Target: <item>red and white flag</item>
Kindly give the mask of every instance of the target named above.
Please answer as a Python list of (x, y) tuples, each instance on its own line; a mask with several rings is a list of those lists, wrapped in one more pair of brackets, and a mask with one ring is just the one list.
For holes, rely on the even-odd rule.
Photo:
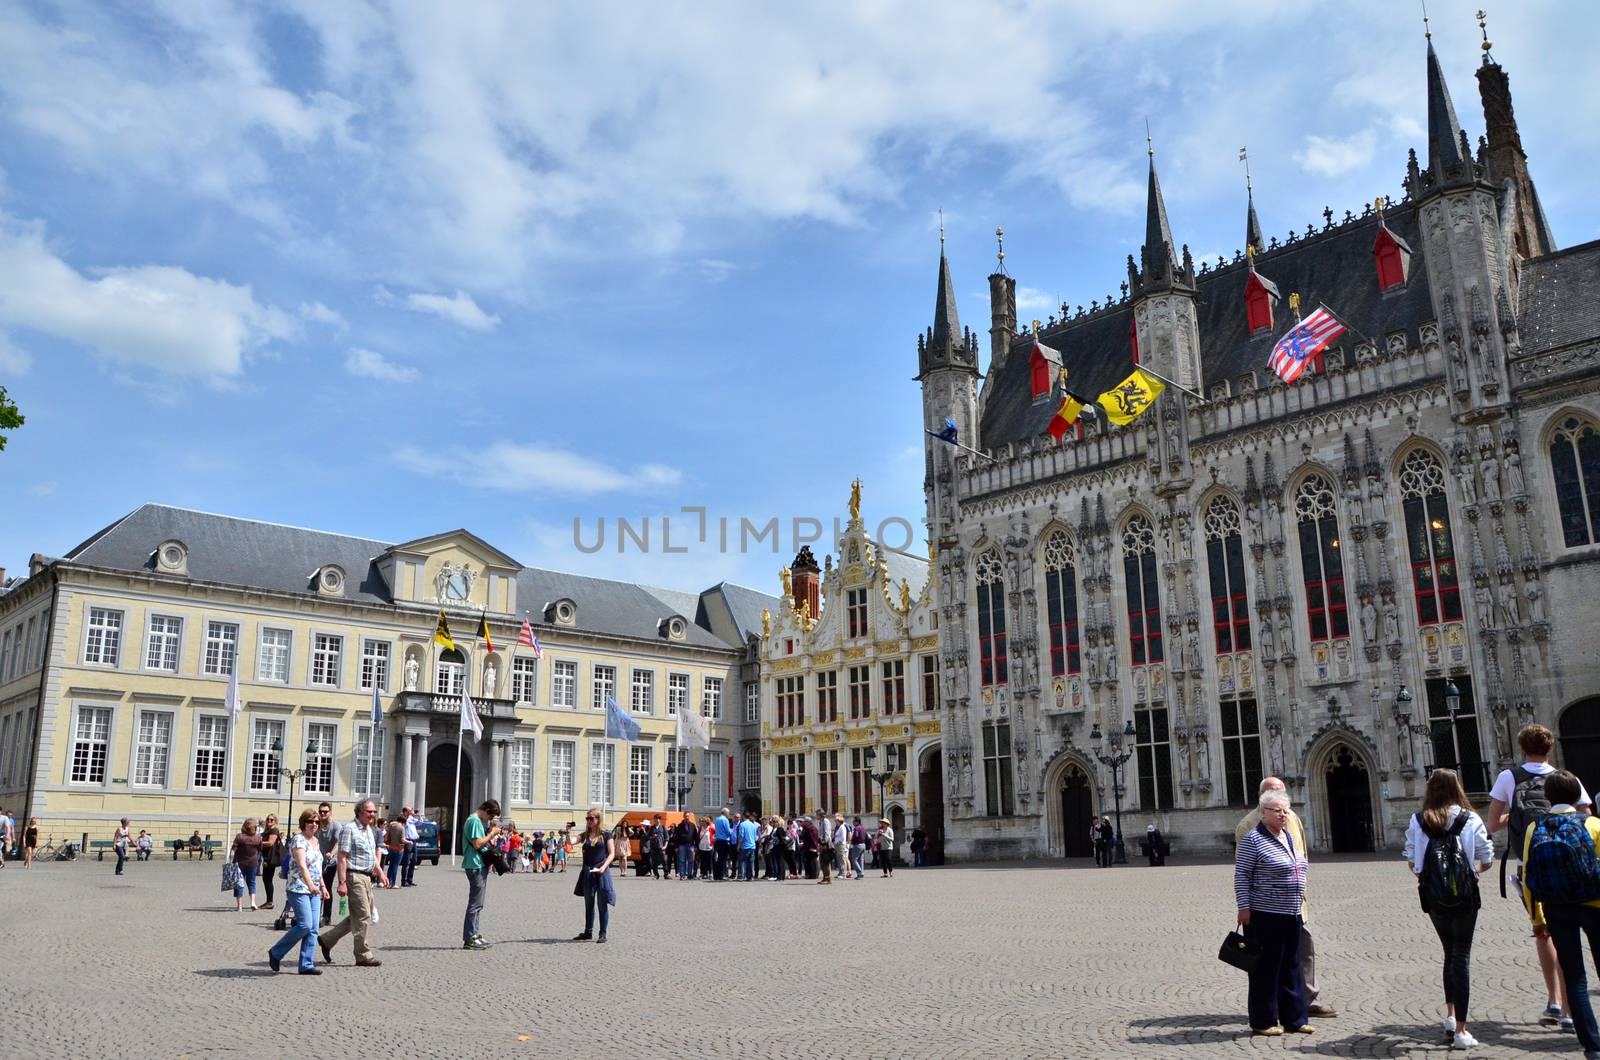
[(532, 649), (536, 658), (542, 659), (542, 649), (533, 631), (530, 620), (525, 619), (520, 630), (517, 643)]
[(1293, 327), (1276, 343), (1269, 359), (1269, 367), (1287, 384), (1293, 384), (1308, 366), (1333, 339), (1344, 333), (1345, 326), (1323, 306), (1319, 306)]

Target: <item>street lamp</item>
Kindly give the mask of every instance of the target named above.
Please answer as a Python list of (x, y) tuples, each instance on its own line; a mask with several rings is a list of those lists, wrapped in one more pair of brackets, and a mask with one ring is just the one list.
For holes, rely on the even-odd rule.
[(668, 791), (676, 796), (678, 812), (683, 812), (685, 799), (693, 789), (697, 772), (696, 766), (691, 762), (684, 771), (677, 768), (677, 754), (670, 757), (666, 768)]
[[(894, 774), (896, 770), (888, 769), (880, 772), (872, 770), (872, 766), (876, 759), (876, 749), (868, 746), (863, 753), (863, 761), (867, 765), (870, 777), (880, 785), (879, 819), (884, 820), (886, 815), (886, 783)], [(883, 852), (883, 856), (886, 863), (892, 864), (893, 850)], [(893, 764), (887, 760), (886, 755), (886, 767)]]
[(1133, 739), (1137, 734), (1130, 718), (1121, 733), (1112, 732), (1109, 742), (1110, 754), (1101, 755), (1100, 750), (1104, 737), (1097, 722), (1093, 727), (1090, 736), (1097, 760), (1112, 772), (1115, 809), (1116, 833), (1114, 843), (1114, 864), (1127, 864), (1120, 815), (1120, 800), (1122, 789), (1120, 778), (1122, 770), (1132, 756), (1132, 751), (1122, 751), (1123, 739)]
[[(293, 807), (295, 783), (308, 772), (309, 766), (303, 764), (301, 768), (296, 770), (287, 769), (282, 766), (282, 744), (280, 739), (274, 739), (270, 746), (279, 763), (277, 773), (282, 776), (287, 776), (290, 781), (290, 787), (287, 822), (293, 822)], [(307, 744), (304, 757), (308, 758), (318, 753), (318, 746), (314, 740)]]
[(1453, 717), (1460, 712), (1461, 702), (1460, 690), (1453, 681), (1448, 679), (1444, 691), (1445, 705), (1448, 713)]

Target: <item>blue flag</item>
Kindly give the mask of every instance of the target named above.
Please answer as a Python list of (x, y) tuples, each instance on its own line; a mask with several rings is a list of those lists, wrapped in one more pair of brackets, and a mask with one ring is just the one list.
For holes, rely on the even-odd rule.
[(618, 739), (628, 742), (633, 742), (639, 739), (641, 731), (639, 723), (618, 705), (613, 697), (608, 696), (606, 702), (607, 716), (605, 734), (607, 739)]
[(936, 432), (931, 431), (927, 432), (940, 440), (951, 443), (958, 444), (958, 428), (956, 423), (951, 418), (946, 418), (943, 430)]

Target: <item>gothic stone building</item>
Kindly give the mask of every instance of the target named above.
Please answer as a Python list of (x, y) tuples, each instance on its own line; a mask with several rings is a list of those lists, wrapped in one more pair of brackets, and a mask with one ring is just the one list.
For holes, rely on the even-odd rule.
[[(953, 857), (1085, 856), (1088, 817), (1116, 806), (1107, 759), (1124, 752), (1121, 801), (1126, 832), (1156, 821), (1180, 850), (1225, 850), (1264, 773), (1284, 776), (1320, 851), (1396, 848), (1431, 767), (1457, 767), (1477, 799), (1515, 752), (1514, 731), (1535, 719), (1559, 732), (1559, 759), (1600, 785), (1600, 653), (1593, 644), (1600, 600), (1600, 242), (1558, 250), (1540, 205), (1514, 119), (1507, 76), (1486, 50), (1478, 76), (1487, 133), (1471, 151), (1430, 42), (1426, 60), (1427, 152), (1410, 156), (1402, 198), (1263, 243), (1253, 201), (1247, 204), (1248, 253), (1200, 264), (1173, 238), (1151, 154), (1145, 240), (1121, 293), (1034, 330), (1017, 328), (1014, 281), (1002, 265), (991, 277), (990, 365), (980, 375), (978, 337), (959, 326), (950, 268), (941, 254), (934, 324), (917, 342), (926, 427), (938, 431), (948, 416), (981, 457), (927, 437), (927, 514), (937, 556), (948, 853)], [(1092, 395), (1116, 385), (1137, 362), (1205, 398), (1168, 386), (1152, 409), (1124, 429), (1090, 420), (1057, 444), (1044, 431), (1061, 400), (1061, 366), (1074, 393)], [(1289, 293), (1337, 312), (1350, 330), (1291, 386), (1266, 369), (1270, 349), (1290, 326)]]

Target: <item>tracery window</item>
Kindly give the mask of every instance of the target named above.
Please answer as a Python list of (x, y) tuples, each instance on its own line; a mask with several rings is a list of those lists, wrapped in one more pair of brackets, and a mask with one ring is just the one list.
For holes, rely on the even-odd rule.
[(1162, 623), (1153, 526), (1145, 516), (1134, 516), (1126, 523), (1123, 534), (1123, 554), (1130, 640), (1131, 662), (1136, 665), (1161, 662), (1164, 658)]
[(1238, 506), (1228, 497), (1217, 497), (1207, 507), (1204, 520), (1216, 650), (1219, 654), (1247, 650), (1252, 646), (1244, 568), (1240, 516)]
[(1046, 539), (1044, 549), (1047, 590), (1047, 609), (1050, 637), (1051, 671), (1053, 676), (1079, 673), (1081, 668), (1076, 577), (1076, 550), (1066, 531), (1057, 530)]
[(978, 556), (975, 568), (977, 585), (981, 684), (987, 686), (1006, 683), (1008, 678), (1004, 598), (1005, 594), (1001, 560), (998, 552), (992, 549)]
[(1303, 480), (1296, 492), (1295, 504), (1311, 641), (1348, 637), (1349, 631), (1335, 493), (1328, 479), (1320, 474), (1311, 474)]
[(1443, 466), (1430, 452), (1417, 448), (1405, 457), (1400, 470), (1400, 485), (1419, 624), (1427, 624), (1460, 619), (1462, 615), (1457, 563), (1454, 553)]
[(1565, 547), (1571, 548), (1600, 542), (1600, 430), (1592, 423), (1571, 415), (1560, 424), (1550, 441), (1549, 457)]

